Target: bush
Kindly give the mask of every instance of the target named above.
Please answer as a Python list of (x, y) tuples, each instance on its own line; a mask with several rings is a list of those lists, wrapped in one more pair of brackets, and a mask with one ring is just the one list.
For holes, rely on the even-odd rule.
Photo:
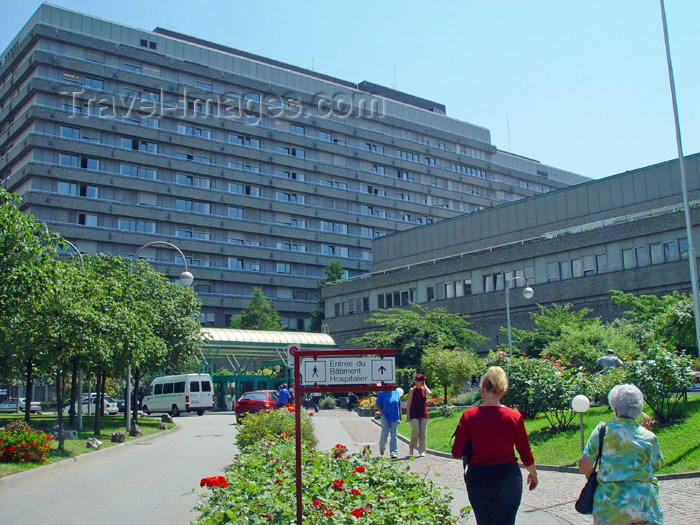
[[(273, 440), (284, 434), (295, 435), (295, 414), (288, 409), (283, 408), (278, 410), (260, 412), (247, 415), (236, 436), (237, 446), (243, 451), (262, 440)], [(301, 430), (302, 442), (308, 445), (315, 446), (317, 441), (313, 431), (313, 426), (309, 416), (302, 414), (301, 421)]]
[(457, 395), (454, 399), (454, 404), (460, 406), (469, 406), (477, 404), (481, 401), (481, 393), (480, 389), (476, 389)]
[(372, 408), (375, 406), (376, 396), (371, 396), (369, 397), (365, 397), (359, 400), (359, 408)]
[(415, 383), (414, 378), (418, 371), (414, 368), (397, 368), (395, 374), (397, 387), (401, 387), (406, 394), (409, 391), (411, 387), (413, 387)]
[(489, 354), (487, 361), (487, 366), (501, 366), (505, 371), (509, 380), (509, 390), (502, 400), (504, 405), (517, 409), (527, 419), (533, 419), (542, 409), (534, 400), (534, 396), (541, 383), (540, 376), (545, 375), (551, 368), (551, 364), (539, 359), (520, 357), (509, 357), (503, 352)]
[(319, 403), (319, 408), (322, 409), (333, 409), (337, 407), (336, 399), (331, 396), (327, 395), (320, 398)]
[[(345, 446), (339, 444), (330, 452), (314, 451), (307, 447), (302, 451), (303, 483), (302, 504), (305, 524), (344, 525), (358, 522), (369, 525), (404, 525), (410, 523), (422, 523), (428, 525), (456, 525), (457, 519), (451, 516), (450, 507), (451, 495), (440, 490), (436, 484), (407, 470), (404, 466), (379, 458), (370, 457), (367, 449), (361, 453), (348, 454)], [(294, 440), (279, 436), (275, 441), (260, 441), (244, 453), (236, 456), (232, 465), (228, 467), (224, 480), (214, 483), (197, 508), (202, 514), (193, 523), (212, 525), (225, 523), (278, 525), (296, 523), (295, 486), (295, 463)]]
[(52, 438), (47, 434), (41, 431), (35, 430), (21, 420), (14, 420), (0, 430), (0, 461), (20, 463), (27, 462), (42, 462), (46, 460), (50, 450)]
[(653, 352), (651, 359), (634, 361), (626, 366), (627, 381), (637, 386), (643, 393), (646, 401), (658, 420), (662, 422), (668, 422), (673, 416), (686, 391), (692, 385), (693, 379), (690, 357), (680, 356), (657, 347)]

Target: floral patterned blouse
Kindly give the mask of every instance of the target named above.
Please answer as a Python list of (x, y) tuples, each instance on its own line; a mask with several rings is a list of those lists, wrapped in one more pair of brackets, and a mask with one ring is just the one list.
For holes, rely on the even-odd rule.
[[(624, 418), (613, 418), (606, 426), (602, 456), (599, 464), (598, 477), (598, 487), (595, 494), (593, 506), (593, 517), (599, 520), (616, 522), (637, 521), (646, 521), (656, 524), (664, 524), (663, 513), (659, 496), (658, 483), (654, 473), (662, 467), (664, 462), (656, 435), (638, 424), (635, 420)], [(595, 461), (598, 451), (601, 423), (593, 431), (585, 447), (583, 452), (591, 461)]]

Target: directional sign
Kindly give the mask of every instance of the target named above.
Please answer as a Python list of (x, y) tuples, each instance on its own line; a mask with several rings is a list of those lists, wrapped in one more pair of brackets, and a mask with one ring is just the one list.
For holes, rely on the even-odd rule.
[(362, 385), (381, 382), (390, 383), (395, 382), (395, 357), (389, 357), (381, 358), (377, 357), (321, 357), (316, 359), (312, 358), (301, 358), (301, 365), (302, 380), (307, 385), (313, 384), (326, 385)]

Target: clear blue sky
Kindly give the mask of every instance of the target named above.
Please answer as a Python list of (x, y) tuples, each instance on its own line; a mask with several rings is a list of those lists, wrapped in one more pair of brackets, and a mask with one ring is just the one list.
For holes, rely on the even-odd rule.
[[(167, 0), (53, 0), (54, 4), (148, 30), (161, 26), (355, 82), (372, 81), (445, 104), (449, 116), (491, 129), (494, 145), (563, 169), (597, 178), (675, 158), (677, 154), (658, 0), (481, 0), (443, 1), (309, 0), (301, 1)], [(665, 0), (685, 153), (700, 153), (700, 0)], [(5, 47), (36, 9), (40, 0), (0, 0), (0, 50)]]

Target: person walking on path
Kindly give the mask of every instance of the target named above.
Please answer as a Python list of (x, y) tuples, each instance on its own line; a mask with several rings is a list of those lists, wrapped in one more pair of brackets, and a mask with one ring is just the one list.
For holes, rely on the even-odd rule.
[[(663, 524), (664, 519), (655, 472), (663, 467), (664, 462), (656, 435), (649, 430), (650, 420), (642, 411), (644, 404), (643, 394), (635, 385), (626, 384), (613, 387), (608, 396), (608, 401), (616, 417), (606, 424), (601, 422), (591, 433), (578, 464), (580, 469), (588, 479), (593, 471), (594, 460), (598, 454), (600, 429), (605, 425), (605, 431), (598, 475), (598, 483), (593, 502), (593, 524), (598, 525), (613, 524), (630, 525)], [(636, 420), (641, 414), (644, 423), (639, 424)]]
[(514, 525), (522, 497), (523, 479), (514, 451), (514, 446), (528, 472), (527, 483), (531, 491), (538, 485), (538, 477), (522, 414), (517, 411), (502, 405), (501, 400), (508, 388), (507, 375), (501, 367), (494, 366), (489, 368), (481, 380), (482, 404), (465, 410), (456, 428), (452, 454), (456, 458), (462, 458), (467, 444), (471, 445), (471, 454), (464, 477), (468, 495), (478, 525)]
[(319, 411), (319, 403), (321, 396), (321, 392), (313, 392), (311, 398), (312, 398), (312, 402), (315, 412), (318, 413)]
[(390, 458), (394, 459), (398, 458), (397, 429), (398, 425), (401, 421), (401, 389), (397, 389), (392, 391), (380, 391), (377, 395), (375, 405), (381, 416), (381, 433), (379, 443), (379, 452), (383, 457), (386, 447), (387, 437), (389, 437)]
[(287, 384), (285, 383), (280, 386), (278, 393), (278, 402), (277, 400), (278, 407), (282, 407), (290, 402), (290, 392), (287, 388)]
[(625, 365), (620, 358), (614, 355), (614, 349), (608, 349), (605, 356), (598, 358), (596, 362), (596, 369), (599, 373), (603, 373), (609, 369), (614, 368), (622, 367)]
[(406, 410), (408, 419), (411, 426), (411, 435), (409, 449), (409, 455), (413, 455), (415, 449), (417, 448), (419, 456), (425, 456), (427, 436), (427, 426), (429, 417), (426, 404), (427, 398), (431, 393), (425, 382), (425, 378), (423, 374), (417, 374), (415, 377), (415, 385), (409, 391)]

